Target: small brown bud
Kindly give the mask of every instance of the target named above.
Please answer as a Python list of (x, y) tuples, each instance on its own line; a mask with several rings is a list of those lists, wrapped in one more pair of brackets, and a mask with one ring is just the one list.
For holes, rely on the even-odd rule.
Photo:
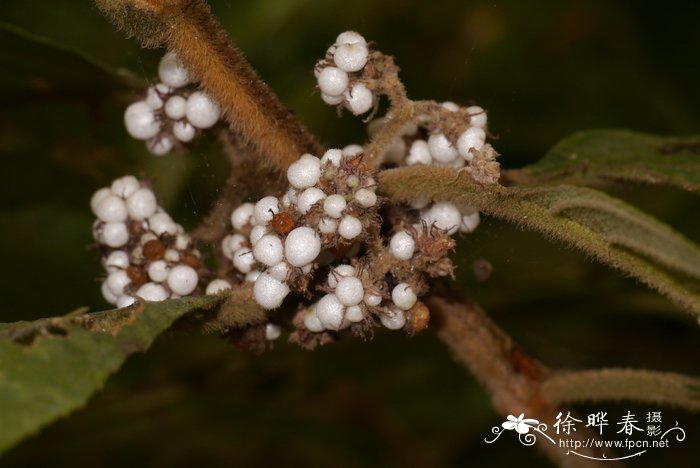
[(146, 259), (153, 261), (162, 259), (165, 253), (166, 247), (162, 241), (158, 239), (152, 239), (145, 243), (143, 247), (143, 254)]

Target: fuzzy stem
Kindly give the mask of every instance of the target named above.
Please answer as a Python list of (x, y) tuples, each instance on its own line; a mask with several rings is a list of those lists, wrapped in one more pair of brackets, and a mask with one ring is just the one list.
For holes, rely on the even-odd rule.
[[(434, 290), (424, 301), (436, 319), (438, 336), (443, 340), (458, 361), (462, 363), (488, 391), (491, 396), (495, 410), (503, 416), (525, 413), (526, 417), (537, 419), (548, 424), (555, 420), (560, 409), (544, 398), (540, 390), (541, 384), (547, 377), (550, 371), (521, 350), (506, 333), (497, 326), (477, 305), (458, 296), (454, 291), (444, 288)], [(566, 450), (551, 444), (546, 440), (537, 444), (553, 462), (562, 467), (588, 467), (597, 466), (593, 461), (568, 455)], [(580, 425), (569, 437), (582, 441), (588, 438), (596, 438), (595, 434)]]
[(670, 372), (660, 372), (632, 369), (599, 369), (595, 370), (558, 372), (542, 383), (542, 392), (552, 401), (567, 403), (628, 400), (630, 401), (677, 406), (690, 411), (700, 411), (700, 379)]
[(137, 36), (145, 47), (156, 47), (165, 46), (175, 53), (201, 85), (221, 107), (225, 118), (234, 132), (254, 148), (264, 162), (268, 162), (279, 170), (284, 170), (303, 153), (308, 152), (320, 155), (322, 148), (315, 138), (279, 100), (248, 63), (241, 52), (234, 46), (203, 0), (95, 0), (99, 8), (119, 27), (131, 35)]

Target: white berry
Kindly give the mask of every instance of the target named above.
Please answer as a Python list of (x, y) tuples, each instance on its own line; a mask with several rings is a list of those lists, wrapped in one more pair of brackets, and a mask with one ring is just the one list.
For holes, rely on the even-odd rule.
[(272, 196), (267, 196), (258, 201), (255, 205), (253, 216), (256, 224), (261, 225), (267, 225), (279, 211), (279, 202), (277, 198)]
[(338, 68), (346, 72), (355, 72), (361, 70), (367, 62), (369, 55), (368, 49), (366, 45), (358, 42), (354, 43), (344, 43), (338, 45), (333, 56), (334, 62)]
[[(147, 91), (145, 101), (148, 106), (153, 110), (160, 110), (163, 106), (163, 100), (159, 91), (159, 86), (150, 86)], [(165, 86), (166, 92), (169, 91), (169, 87)]]
[(354, 197), (355, 201), (361, 206), (365, 208), (369, 208), (375, 205), (377, 201), (377, 196), (374, 191), (369, 189), (364, 188), (356, 191)]
[(380, 320), (383, 326), (391, 330), (397, 330), (402, 328), (405, 326), (406, 320), (404, 312), (400, 310), (393, 309), (384, 313), (380, 315)]
[(410, 260), (413, 256), (415, 249), (415, 240), (407, 231), (401, 231), (392, 236), (390, 241), (389, 248), (390, 251), (393, 256), (401, 260)]
[(257, 278), (254, 284), (253, 290), (254, 298), (259, 305), (265, 309), (274, 309), (280, 306), (290, 290), (287, 284), (276, 279), (266, 272), (262, 272)]
[(303, 214), (307, 214), (315, 204), (324, 199), (326, 195), (322, 190), (316, 187), (311, 187), (306, 189), (298, 196), (297, 205), (297, 209), (299, 213)]
[(343, 157), (342, 151), (339, 149), (328, 149), (324, 154), (321, 159), (321, 163), (326, 164), (324, 163), (329, 163), (335, 166), (339, 166), (341, 161)]
[(102, 198), (97, 205), (95, 211), (96, 216), (102, 221), (107, 222), (124, 222), (127, 218), (128, 214), (126, 205), (122, 198), (115, 195), (109, 195)]
[(470, 127), (459, 136), (457, 143), (457, 148), (460, 156), (469, 161), (473, 158), (473, 154), (469, 150), (473, 148), (478, 151), (481, 150), (485, 142), (486, 135), (484, 129), (477, 127)]
[(120, 296), (124, 294), (124, 289), (131, 281), (127, 274), (124, 270), (120, 270), (109, 274), (105, 282), (106, 282), (107, 286), (113, 295)]
[(356, 275), (356, 269), (351, 265), (347, 264), (343, 264), (336, 267), (329, 273), (327, 280), (328, 285), (332, 288), (336, 288), (339, 280), (345, 277), (351, 277)]
[(90, 201), (90, 205), (92, 212), (96, 214), (99, 205), (104, 199), (115, 194), (107, 186), (96, 191), (92, 196)]
[(232, 212), (231, 219), (231, 223), (234, 229), (241, 230), (250, 222), (254, 212), (255, 206), (251, 203), (244, 203), (238, 207)]
[(314, 186), (319, 181), (321, 174), (321, 163), (320, 159), (310, 154), (304, 154), (296, 161), (290, 165), (287, 171), (287, 178), (292, 187), (299, 189), (303, 189)]
[(425, 221), (429, 225), (433, 224), (438, 228), (447, 232), (447, 234), (451, 235), (457, 232), (463, 217), (455, 205), (449, 202), (440, 202), (434, 204), (425, 212), (421, 215), (421, 219)]
[(187, 143), (193, 140), (196, 135), (196, 131), (195, 127), (188, 122), (184, 120), (173, 123), (173, 129), (172, 127), (173, 136), (178, 140), (183, 143)]
[(362, 83), (358, 83), (345, 92), (346, 107), (355, 115), (360, 115), (371, 110), (374, 104), (374, 96), (371, 90), (370, 90)]
[(233, 252), (233, 263), (235, 268), (240, 272), (245, 274), (250, 272), (254, 263), (255, 263), (255, 258), (253, 254), (252, 250), (246, 248), (242, 248)]
[(155, 234), (159, 236), (165, 233), (175, 235), (177, 232), (177, 226), (168, 214), (164, 212), (157, 212), (148, 218), (148, 226)]
[(443, 133), (431, 135), (428, 140), (428, 144), (432, 158), (436, 161), (442, 163), (449, 163), (456, 159), (459, 155), (453, 144), (448, 139)]
[(179, 95), (174, 95), (166, 101), (164, 110), (166, 115), (173, 120), (179, 120), (186, 116), (186, 108), (187, 100), (183, 97)]
[(267, 266), (272, 266), (281, 262), (284, 257), (284, 249), (281, 239), (276, 235), (269, 234), (262, 236), (254, 245), (253, 252), (257, 261)]
[(124, 246), (129, 241), (129, 232), (125, 223), (121, 222), (108, 222), (103, 225), (100, 238), (103, 243), (110, 247), (116, 248)]
[(168, 277), (169, 271), (170, 269), (166, 261), (162, 260), (158, 260), (151, 263), (148, 267), (148, 275), (151, 281), (158, 283), (164, 282)]
[(333, 330), (339, 330), (343, 322), (345, 307), (339, 300), (335, 294), (327, 294), (319, 301), (316, 307), (316, 315), (325, 328)]
[(116, 305), (118, 297), (114, 294), (113, 294), (108, 285), (106, 281), (104, 281), (101, 286), (101, 292), (103, 296), (103, 297), (109, 304)]
[(362, 146), (358, 144), (351, 144), (342, 148), (342, 154), (344, 158), (351, 158), (360, 155), (364, 150)]
[(328, 96), (341, 96), (347, 88), (349, 79), (348, 78), (347, 72), (335, 67), (325, 67), (320, 71), (318, 78), (318, 85), (321, 92)]
[(173, 52), (168, 52), (161, 58), (158, 69), (160, 80), (165, 84), (172, 87), (177, 88), (185, 86), (191, 82), (191, 78), (188, 71)]
[(215, 279), (208, 284), (206, 288), (205, 294), (210, 295), (219, 293), (223, 291), (231, 288), (231, 284), (227, 280), (221, 279)]
[(222, 241), (222, 251), (225, 257), (232, 259), (233, 252), (239, 249), (243, 246), (246, 241), (246, 239), (243, 235), (239, 234), (233, 234), (225, 237)]
[(245, 277), (245, 281), (248, 282), (254, 283), (255, 282), (262, 272), (258, 270), (253, 270), (249, 272), (248, 272)]
[(325, 214), (333, 218), (340, 218), (347, 204), (345, 199), (342, 195), (334, 194), (327, 197), (324, 201), (323, 205)]
[(168, 293), (164, 287), (158, 284), (148, 282), (144, 284), (136, 291), (136, 295), (146, 301), (157, 302), (162, 301), (168, 299)]
[(145, 188), (141, 188), (132, 193), (126, 201), (126, 206), (130, 217), (139, 221), (143, 220), (155, 214), (158, 206), (156, 198), (152, 190)]
[(487, 124), (487, 114), (484, 109), (479, 106), (471, 106), (466, 109), (470, 115), (470, 125), (476, 127), (485, 128)]
[(113, 194), (123, 198), (127, 198), (140, 188), (140, 183), (136, 177), (129, 175), (118, 178), (113, 181), (110, 188)]
[(459, 228), (460, 232), (469, 233), (473, 232), (477, 228), (480, 223), (480, 218), (479, 211), (475, 210), (466, 213), (462, 215), (462, 221)]
[(360, 322), (364, 320), (364, 316), (363, 311), (361, 306), (355, 305), (356, 306), (351, 306), (346, 309), (345, 318), (348, 322), (356, 323)]
[(321, 92), (321, 97), (324, 102), (325, 103), (332, 106), (337, 105), (343, 102), (345, 99), (344, 95), (338, 96), (333, 96), (322, 93)]
[(361, 221), (357, 218), (353, 216), (347, 215), (340, 221), (338, 228), (338, 232), (340, 236), (346, 239), (351, 240), (355, 238), (361, 234), (363, 229)]
[(421, 139), (414, 141), (410, 148), (409, 153), (406, 159), (406, 165), (415, 165), (419, 164), (426, 165), (431, 165), (432, 161), (431, 153), (427, 142)]
[(321, 241), (316, 231), (307, 226), (303, 226), (294, 229), (290, 232), (285, 240), (285, 255), (287, 262), (293, 266), (302, 267), (314, 261), (320, 252), (321, 248)]
[(323, 218), (319, 221), (318, 228), (319, 232), (323, 234), (329, 234), (334, 233), (337, 229), (338, 223), (335, 219), (329, 218)]
[(188, 121), (195, 127), (202, 129), (210, 128), (218, 122), (220, 115), (220, 108), (207, 94), (201, 91), (196, 91), (188, 97), (186, 105), (186, 116)]
[(180, 253), (175, 249), (170, 248), (166, 250), (163, 257), (166, 261), (170, 262), (175, 263), (180, 261)]
[(408, 283), (399, 283), (392, 291), (392, 300), (397, 307), (403, 310), (408, 310), (412, 308), (415, 304), (417, 300), (417, 297), (413, 290)]
[(364, 301), (367, 305), (372, 307), (376, 307), (380, 305), (382, 301), (382, 297), (378, 295), (372, 294), (366, 294), (364, 298)]
[(168, 275), (167, 283), (171, 291), (176, 294), (183, 296), (190, 294), (197, 286), (199, 279), (197, 272), (191, 267), (187, 265), (177, 265), (171, 269)]
[(170, 152), (174, 146), (175, 142), (172, 136), (168, 135), (162, 135), (150, 139), (146, 142), (146, 146), (150, 153), (157, 156), (161, 156), (166, 154)]
[(127, 307), (131, 305), (135, 302), (135, 298), (131, 296), (127, 295), (121, 295), (117, 300), (116, 304), (118, 308), (122, 308)]
[(336, 45), (349, 44), (361, 44), (366, 45), (366, 41), (364, 37), (358, 33), (354, 31), (346, 31), (339, 34), (336, 39), (335, 43)]
[(128, 267), (130, 263), (128, 254), (121, 250), (116, 250), (112, 252), (104, 259), (103, 264), (104, 268), (109, 272), (116, 271), (120, 269), (124, 269)]
[(249, 238), (250, 243), (254, 246), (264, 235), (268, 234), (269, 230), (268, 230), (267, 226), (257, 225), (252, 228)]
[(124, 116), (124, 122), (128, 133), (134, 138), (141, 140), (146, 140), (154, 137), (159, 133), (161, 126), (151, 108), (143, 101), (138, 101), (127, 107)]
[(451, 112), (456, 112), (459, 110), (459, 106), (455, 103), (450, 101), (447, 101), (440, 104), (445, 109)]
[(364, 294), (364, 289), (360, 278), (354, 277), (345, 277), (340, 279), (335, 289), (335, 293), (339, 301), (345, 306), (356, 306), (363, 300)]
[(289, 265), (285, 262), (282, 261), (269, 268), (266, 272), (279, 281), (285, 282), (289, 274)]
[(265, 336), (266, 340), (271, 341), (278, 339), (281, 335), (281, 326), (271, 323), (267, 323), (265, 327)]
[(308, 309), (304, 315), (303, 321), (306, 328), (308, 330), (315, 333), (321, 332), (325, 330), (324, 326), (319, 319), (316, 313), (316, 305), (314, 305)]

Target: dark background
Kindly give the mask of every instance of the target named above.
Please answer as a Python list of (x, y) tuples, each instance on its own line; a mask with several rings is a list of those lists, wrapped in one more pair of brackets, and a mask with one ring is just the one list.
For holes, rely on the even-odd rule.
[[(698, 62), (700, 4), (691, 2), (583, 1), (402, 1), (211, 1), (215, 14), (262, 76), (302, 121), (330, 147), (362, 142), (365, 137), (361, 120), (348, 115), (338, 119), (314, 92), (313, 64), (341, 30), (355, 29), (398, 60), (410, 97), (480, 104), (489, 111), (489, 124), (504, 167), (519, 167), (539, 159), (556, 142), (574, 131), (591, 128), (625, 128), (667, 135), (697, 134), (700, 123), (700, 70)], [(219, 339), (194, 332), (172, 332), (158, 340), (151, 352), (133, 358), (84, 409), (15, 448), (0, 463), (10, 466), (64, 465), (85, 466), (183, 466), (196, 463), (219, 465), (456, 466), (500, 466), (513, 462), (549, 466), (534, 448), (521, 447), (512, 436), (489, 446), (482, 441), (502, 419), (491, 410), (487, 395), (429, 331), (413, 339), (382, 331), (369, 343), (349, 337), (310, 354), (282, 341), (262, 356), (240, 352)], [(25, 320), (63, 314), (86, 304), (96, 311), (107, 307), (99, 295), (99, 260), (85, 248), (90, 242), (89, 194), (126, 172), (153, 177), (166, 207), (188, 227), (206, 213), (227, 173), (226, 163), (213, 141), (199, 141), (189, 154), (154, 158), (122, 129), (122, 111), (136, 93), (62, 71), (76, 86), (52, 90), (56, 68), (42, 68), (42, 57), (0, 44), (5, 60), (0, 73), (0, 175), (0, 247), (1, 321)], [(488, 218), (476, 232), (461, 241), (457, 252), (458, 282), (531, 354), (554, 367), (628, 366), (699, 374), (697, 323), (666, 300), (575, 252)], [(112, 27), (89, 2), (0, 2), (0, 20), (72, 49), (106, 65), (128, 69), (147, 82), (154, 79), (161, 50), (143, 50)], [(661, 218), (695, 241), (700, 241), (697, 198), (677, 190), (643, 186), (609, 186), (604, 189)], [(644, 405), (603, 403), (580, 410), (607, 411), (618, 418), (625, 412), (663, 411), (667, 426), (675, 420), (689, 432), (685, 442), (641, 456), (631, 466), (655, 466), (661, 462), (690, 467), (700, 435), (697, 415)], [(494, 275), (486, 285), (476, 284), (469, 265), (480, 257), (494, 265)], [(16, 63), (36, 71), (15, 76)]]

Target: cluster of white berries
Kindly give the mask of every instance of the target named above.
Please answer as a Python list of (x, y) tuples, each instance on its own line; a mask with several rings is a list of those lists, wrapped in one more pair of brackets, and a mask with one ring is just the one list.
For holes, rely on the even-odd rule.
[(221, 252), (232, 261), (233, 270), (254, 284), (253, 292), (256, 301), (265, 309), (278, 308), (290, 292), (305, 287), (316, 269), (357, 253), (367, 228), (375, 218), (379, 204), (375, 189), (375, 180), (362, 164), (362, 147), (351, 145), (342, 149), (330, 149), (320, 158), (306, 153), (288, 168), (287, 176), (291, 188), (281, 197), (266, 196), (256, 203), (245, 203), (232, 210), (231, 221), (234, 232), (223, 239)]
[(365, 321), (371, 314), (378, 317), (383, 326), (389, 329), (396, 330), (403, 328), (406, 323), (406, 311), (410, 310), (417, 302), (417, 297), (410, 285), (406, 283), (400, 283), (394, 286), (391, 293), (391, 300), (385, 300), (381, 292), (366, 286), (367, 278), (363, 282), (362, 273), (357, 268), (349, 264), (341, 264), (331, 270), (326, 281), (326, 289), (331, 291), (307, 309), (302, 313), (304, 327), (311, 332), (318, 333), (327, 330), (337, 331)]
[(342, 105), (356, 115), (364, 114), (375, 106), (377, 98), (373, 89), (372, 80), (363, 75), (363, 70), (369, 59), (370, 54), (366, 40), (359, 33), (352, 31), (347, 31), (340, 34), (327, 51), (325, 59), (318, 62), (314, 71), (323, 101), (330, 105)]
[(150, 152), (156, 155), (164, 155), (171, 151), (174, 147), (191, 142), (201, 130), (214, 126), (220, 119), (220, 107), (205, 92), (196, 89), (192, 82), (192, 77), (173, 52), (168, 52), (161, 59), (158, 70), (160, 82), (148, 88), (146, 97), (128, 106), (124, 115), (124, 120), (127, 131), (134, 138), (146, 141), (146, 145)]
[[(470, 106), (463, 109), (453, 102), (445, 102), (440, 105), (446, 111), (455, 113), (462, 110), (468, 118), (455, 137), (451, 137), (444, 132), (434, 128), (430, 130), (423, 125), (427, 119), (422, 116), (417, 119), (417, 123), (412, 122), (404, 126), (399, 136), (392, 143), (382, 158), (383, 163), (406, 165), (432, 165), (459, 169), (466, 166), (473, 160), (475, 153), (484, 150), (487, 145), (486, 138), (487, 115), (485, 110), (478, 106)], [(371, 136), (376, 134), (384, 124), (383, 119), (376, 119), (369, 123), (368, 130)]]
[(106, 302), (123, 308), (133, 303), (137, 297), (147, 301), (160, 301), (192, 294), (198, 286), (201, 266), (199, 251), (195, 249), (190, 238), (158, 204), (154, 192), (133, 176), (124, 176), (114, 181), (111, 186), (97, 190), (90, 201), (92, 211), (98, 218), (93, 226), (93, 235), (102, 252), (102, 263), (107, 275), (102, 284), (101, 290)]

